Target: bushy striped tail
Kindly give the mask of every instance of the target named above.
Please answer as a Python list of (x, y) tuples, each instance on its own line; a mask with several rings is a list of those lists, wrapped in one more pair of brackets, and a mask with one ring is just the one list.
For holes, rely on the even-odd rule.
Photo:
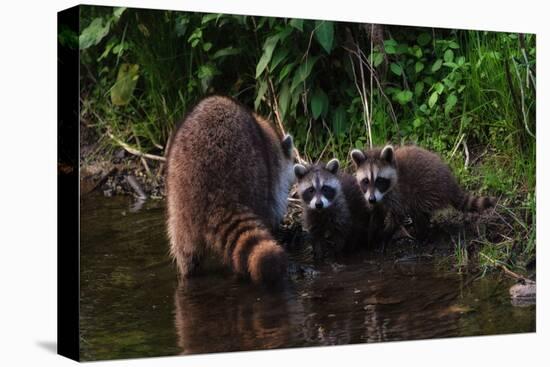
[(212, 220), (219, 223), (211, 226), (209, 232), (205, 235), (210, 246), (222, 255), (223, 262), (231, 267), (236, 273), (250, 277), (254, 283), (272, 285), (279, 283), (283, 279), (287, 269), (287, 256), (284, 250), (273, 238), (270, 232), (256, 215), (247, 210), (216, 216)]
[(484, 196), (479, 197), (469, 194), (465, 194), (462, 203), (461, 209), (465, 212), (482, 212), (487, 209), (494, 207), (496, 203), (496, 199), (492, 197)]

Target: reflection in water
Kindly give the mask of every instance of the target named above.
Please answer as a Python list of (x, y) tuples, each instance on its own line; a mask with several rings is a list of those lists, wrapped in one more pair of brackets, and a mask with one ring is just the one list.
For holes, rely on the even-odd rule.
[(512, 281), (493, 275), (472, 282), (470, 277), (442, 271), (429, 261), (390, 262), (373, 259), (366, 255), (347, 260), (345, 264), (316, 266), (316, 271), (300, 277), (293, 275), (281, 292), (267, 292), (224, 271), (212, 270), (177, 284), (175, 268), (169, 258), (164, 225), (164, 209), (161, 202), (146, 202), (139, 211), (133, 212), (132, 199), (93, 197), (81, 203), (81, 350), (83, 359), (88, 360), (280, 348), (344, 344), (535, 331), (535, 306), (513, 307), (508, 292)]
[(238, 281), (226, 281), (222, 278), (216, 277), (189, 279), (187, 283), (181, 282), (175, 293), (175, 321), (178, 343), (184, 354), (279, 348), (288, 345), (290, 337), (290, 320), (285, 293), (271, 293), (249, 290), (249, 286), (243, 284), (239, 287)]

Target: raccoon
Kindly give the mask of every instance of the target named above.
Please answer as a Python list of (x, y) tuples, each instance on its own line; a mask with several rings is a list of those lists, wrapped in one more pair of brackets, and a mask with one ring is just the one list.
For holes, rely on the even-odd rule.
[(167, 230), (170, 243), (170, 252), (178, 267), (180, 274), (185, 277), (193, 273), (205, 253), (212, 253), (239, 274), (249, 277), (255, 283), (273, 284), (279, 282), (286, 272), (287, 258), (285, 251), (272, 237), (271, 231), (278, 226), (286, 211), (289, 190), (294, 181), (293, 168), (293, 141), (291, 135), (281, 136), (270, 124), (233, 99), (221, 96), (211, 96), (202, 100), (194, 107), (174, 133), (168, 150), (166, 168), (167, 212)]
[(368, 221), (369, 212), (363, 195), (354, 177), (339, 170), (339, 162), (336, 158), (325, 164), (319, 164), (306, 166), (297, 163), (294, 167), (294, 172), (298, 181), (298, 191), (303, 205), (303, 223), (306, 230), (312, 237), (314, 256), (318, 261), (327, 255), (333, 256), (344, 251), (349, 251), (363, 245), (368, 230), (364, 223)]
[(350, 154), (357, 169), (356, 178), (371, 211), (371, 217), (369, 235), (372, 239), (378, 228), (382, 228), (381, 237), (387, 241), (398, 227), (407, 218), (411, 218), (418, 238), (426, 235), (431, 215), (433, 211), (451, 206), (464, 212), (471, 211), (480, 212), (495, 205), (495, 199), (490, 197), (476, 197), (462, 191), (448, 166), (434, 153), (417, 146), (405, 146), (394, 149), (390, 144), (381, 149), (376, 148), (365, 151), (355, 149)]

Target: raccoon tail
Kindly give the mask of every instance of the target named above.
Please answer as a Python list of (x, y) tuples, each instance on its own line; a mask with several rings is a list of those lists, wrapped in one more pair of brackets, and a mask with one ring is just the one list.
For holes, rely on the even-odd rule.
[(470, 211), (474, 211), (481, 212), (489, 208), (494, 207), (496, 203), (496, 199), (492, 197), (484, 196), (477, 197), (466, 193), (462, 201), (461, 208), (464, 212)]
[(286, 273), (287, 267), (287, 256), (285, 251), (273, 238), (270, 232), (259, 217), (248, 210), (236, 211), (213, 216), (218, 218), (213, 221), (219, 222), (214, 226), (209, 226), (210, 230), (205, 236), (209, 244), (222, 254), (224, 263), (231, 266), (236, 273), (250, 277), (254, 283), (259, 284), (274, 285), (280, 283)]

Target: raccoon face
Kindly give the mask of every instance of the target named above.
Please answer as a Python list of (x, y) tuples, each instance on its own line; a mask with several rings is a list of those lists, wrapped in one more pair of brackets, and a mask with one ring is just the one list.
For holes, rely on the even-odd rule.
[(313, 210), (322, 210), (331, 206), (338, 199), (341, 192), (340, 180), (337, 176), (337, 172), (339, 168), (339, 162), (336, 158), (326, 163), (326, 166), (320, 165), (315, 165), (307, 167), (300, 164), (294, 165), (294, 172), (298, 180), (298, 191), (304, 205)]
[(365, 153), (356, 149), (351, 152), (351, 157), (357, 167), (356, 178), (367, 202), (372, 206), (383, 200), (384, 196), (394, 188), (397, 182), (397, 169), (395, 160), (393, 147), (389, 145), (380, 150), (374, 149)]

